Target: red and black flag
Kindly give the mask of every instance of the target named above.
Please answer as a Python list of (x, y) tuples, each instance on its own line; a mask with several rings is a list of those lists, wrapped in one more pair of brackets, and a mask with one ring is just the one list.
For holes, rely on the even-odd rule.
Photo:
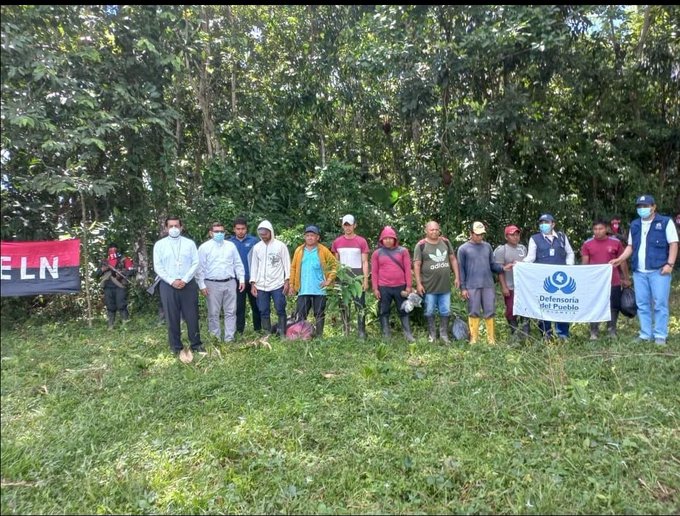
[(60, 241), (42, 241), (0, 242), (1, 268), (1, 276), (0, 291), (2, 297), (63, 293), (72, 293), (80, 291), (80, 239), (75, 239)]

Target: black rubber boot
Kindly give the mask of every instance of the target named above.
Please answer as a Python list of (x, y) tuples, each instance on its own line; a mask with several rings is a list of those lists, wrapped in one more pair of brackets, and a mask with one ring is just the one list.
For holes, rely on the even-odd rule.
[(387, 316), (381, 316), (380, 319), (382, 335), (383, 337), (388, 338), (391, 336), (391, 332), (389, 322), (389, 317)]
[(443, 343), (447, 344), (450, 342), (448, 334), (449, 316), (440, 316), (440, 337)]
[(428, 316), (430, 317), (426, 317), (428, 328), (428, 342), (432, 343), (436, 342), (437, 332), (435, 324), (434, 316)]
[(616, 310), (611, 310), (611, 320), (607, 322), (608, 333), (610, 337), (616, 337), (617, 335), (617, 328), (616, 330), (619, 312)]
[(281, 339), (285, 339), (286, 335), (287, 321), (285, 317), (283, 318), (279, 318), (277, 322), (277, 332), (279, 336)]
[(408, 316), (405, 316), (401, 317), (401, 323), (404, 335), (406, 341), (410, 343), (415, 341), (415, 340), (411, 332), (410, 325), (409, 317)]
[(267, 335), (271, 333), (271, 321), (270, 317), (262, 317), (261, 320), (261, 327), (262, 329)]
[(116, 313), (115, 311), (107, 311), (107, 317), (108, 329), (111, 330), (113, 329), (115, 321)]
[(362, 340), (366, 338), (365, 320), (365, 316), (361, 315), (358, 315), (358, 337)]

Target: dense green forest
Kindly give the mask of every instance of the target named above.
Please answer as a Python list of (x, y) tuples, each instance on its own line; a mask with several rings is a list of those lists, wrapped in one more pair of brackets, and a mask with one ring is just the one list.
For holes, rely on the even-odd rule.
[(578, 246), (588, 234), (592, 217), (619, 214), (628, 221), (634, 213), (633, 198), (644, 191), (655, 195), (661, 213), (680, 212), (680, 6), (487, 6), (252, 6), (128, 6), (2, 5), (2, 239), (52, 239), (66, 235), (79, 236), (87, 244), (84, 262), (93, 262), (107, 240), (119, 241), (141, 266), (140, 282), (147, 282), (151, 248), (168, 213), (183, 216), (188, 234), (201, 243), (209, 221), (245, 214), (254, 224), (266, 217), (292, 246), (306, 223), (319, 224), (327, 241), (338, 232), (343, 213), (356, 214), (360, 232), (374, 242), (382, 225), (394, 224), (406, 245), (413, 246), (426, 220), (436, 218), (450, 238), (462, 237), (470, 221), (483, 219), (490, 227), (489, 240), (499, 242), (504, 224), (532, 228), (540, 211), (551, 211)]

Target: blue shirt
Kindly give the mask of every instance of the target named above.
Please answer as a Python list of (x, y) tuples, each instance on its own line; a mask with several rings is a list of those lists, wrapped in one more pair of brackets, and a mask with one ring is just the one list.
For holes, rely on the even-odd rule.
[(312, 250), (304, 249), (301, 268), (300, 279), (300, 286), (299, 295), (326, 295), (325, 289), (321, 287), (321, 283), (325, 280), (319, 257), (318, 248)]
[(235, 236), (230, 237), (228, 241), (232, 242), (236, 247), (238, 251), (245, 270), (245, 282), (249, 284), (250, 278), (250, 254), (252, 249), (259, 240), (255, 237), (249, 234), (244, 237), (244, 240), (240, 240)]

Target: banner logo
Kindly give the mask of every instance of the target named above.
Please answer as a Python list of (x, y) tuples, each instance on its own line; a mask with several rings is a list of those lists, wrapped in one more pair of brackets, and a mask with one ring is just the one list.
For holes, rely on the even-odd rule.
[(544, 290), (551, 294), (560, 290), (565, 294), (572, 294), (576, 289), (576, 282), (573, 277), (569, 276), (562, 271), (557, 271), (552, 276), (548, 276), (545, 280), (543, 286)]

